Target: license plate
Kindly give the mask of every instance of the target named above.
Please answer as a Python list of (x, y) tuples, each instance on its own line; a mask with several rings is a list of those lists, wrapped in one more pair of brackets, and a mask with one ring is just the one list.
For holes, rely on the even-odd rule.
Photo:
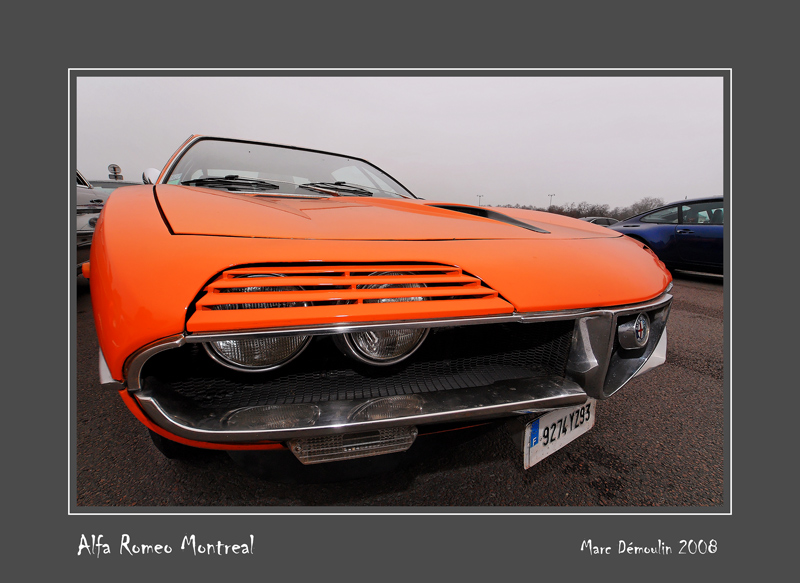
[(524, 454), (524, 468), (527, 469), (582, 435), (594, 426), (595, 418), (595, 406), (596, 400), (590, 398), (582, 405), (550, 412), (528, 423), (525, 431)]

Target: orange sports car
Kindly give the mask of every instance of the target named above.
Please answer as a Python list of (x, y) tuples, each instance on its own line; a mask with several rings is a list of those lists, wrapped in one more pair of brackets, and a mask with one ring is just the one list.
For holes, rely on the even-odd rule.
[(100, 382), (116, 390), (165, 455), (175, 456), (188, 446), (232, 451), (289, 449), (304, 465), (406, 451), (420, 434), (510, 417), (518, 419), (526, 468), (588, 431), (594, 425), (596, 401), (610, 397), (634, 376), (665, 361), (671, 274), (645, 245), (602, 226), (547, 213), (428, 201), (417, 197), (391, 176), (362, 159), (322, 151), (242, 140), (191, 136), (160, 171), (146, 170), (143, 185), (121, 188), (108, 200), (98, 222), (85, 275), (89, 278), (100, 351)]

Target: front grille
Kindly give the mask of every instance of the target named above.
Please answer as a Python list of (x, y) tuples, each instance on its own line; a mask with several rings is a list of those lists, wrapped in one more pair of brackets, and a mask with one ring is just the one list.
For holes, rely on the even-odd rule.
[(317, 337), (299, 358), (282, 368), (264, 373), (241, 373), (221, 366), (210, 359), (199, 344), (189, 343), (182, 347), (157, 354), (145, 366), (142, 372), (142, 388), (190, 401), (192, 406), (224, 410), (263, 405), (292, 404), (428, 393), (486, 386), (499, 381), (544, 376), (564, 377), (574, 324), (570, 320), (531, 324), (496, 324), (434, 329), (419, 350), (408, 360), (390, 367), (372, 367), (355, 362), (338, 351), (330, 337)]

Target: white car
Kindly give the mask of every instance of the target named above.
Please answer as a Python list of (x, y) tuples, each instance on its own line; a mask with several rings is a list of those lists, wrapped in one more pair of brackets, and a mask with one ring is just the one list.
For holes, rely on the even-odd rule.
[(77, 272), (80, 276), (82, 263), (89, 261), (91, 244), (95, 228), (100, 212), (113, 191), (122, 186), (128, 186), (136, 183), (114, 180), (89, 182), (80, 172), (76, 170), (77, 185), (76, 202), (77, 267)]
[(103, 193), (95, 189), (93, 185), (84, 178), (80, 171), (76, 171), (77, 178), (76, 211), (77, 265), (77, 273), (80, 274), (82, 264), (89, 260), (91, 244), (96, 223), (105, 202), (108, 197), (108, 193)]

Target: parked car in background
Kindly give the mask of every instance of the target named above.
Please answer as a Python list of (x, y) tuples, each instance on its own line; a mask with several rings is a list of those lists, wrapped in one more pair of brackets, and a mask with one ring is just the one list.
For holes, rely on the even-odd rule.
[(76, 228), (77, 250), (77, 273), (80, 274), (82, 264), (89, 260), (91, 247), (96, 223), (105, 203), (113, 191), (122, 186), (128, 186), (136, 183), (111, 180), (96, 181), (90, 182), (83, 176), (81, 172), (76, 170)]
[(609, 217), (580, 217), (580, 220), (586, 221), (591, 223), (600, 225), (607, 226), (614, 224), (619, 221), (617, 219)]
[(709, 197), (679, 201), (638, 215), (616, 223), (610, 228), (646, 244), (671, 269), (698, 271), (722, 274), (723, 270), (723, 240), (725, 213), (722, 197)]
[(76, 171), (76, 204), (79, 206), (83, 206), (93, 204), (103, 204), (109, 195), (105, 192), (97, 189), (89, 181), (84, 178), (80, 171)]
[(664, 362), (672, 276), (643, 244), (607, 229), (556, 214), (518, 209), (496, 209), (422, 200), (385, 172), (361, 158), (320, 151), (244, 140), (191, 136), (161, 170), (145, 170), (146, 184), (119, 189), (107, 202), (96, 228), (89, 281), (98, 339), (101, 384), (116, 389), (127, 407), (148, 429), (155, 445), (170, 458), (189, 446), (235, 452), (289, 450), (303, 464), (333, 462), (404, 451), (421, 435), (506, 418), (524, 419), (523, 464), (527, 468), (589, 430), (595, 422), (595, 402), (610, 397), (636, 375)]
[(96, 224), (99, 217), (101, 208), (94, 208), (87, 205), (82, 207), (78, 207), (76, 215), (77, 263), (77, 274), (81, 274), (82, 264), (89, 261), (91, 245)]
[(93, 180), (92, 184), (96, 192), (100, 193), (107, 200), (113, 191), (121, 187), (141, 184), (141, 182), (133, 182), (118, 180)]
[(107, 195), (95, 189), (93, 185), (83, 177), (80, 171), (76, 171), (76, 178), (77, 182), (76, 189), (76, 207), (77, 273), (80, 274), (82, 264), (89, 260), (91, 245), (96, 224), (106, 199)]

